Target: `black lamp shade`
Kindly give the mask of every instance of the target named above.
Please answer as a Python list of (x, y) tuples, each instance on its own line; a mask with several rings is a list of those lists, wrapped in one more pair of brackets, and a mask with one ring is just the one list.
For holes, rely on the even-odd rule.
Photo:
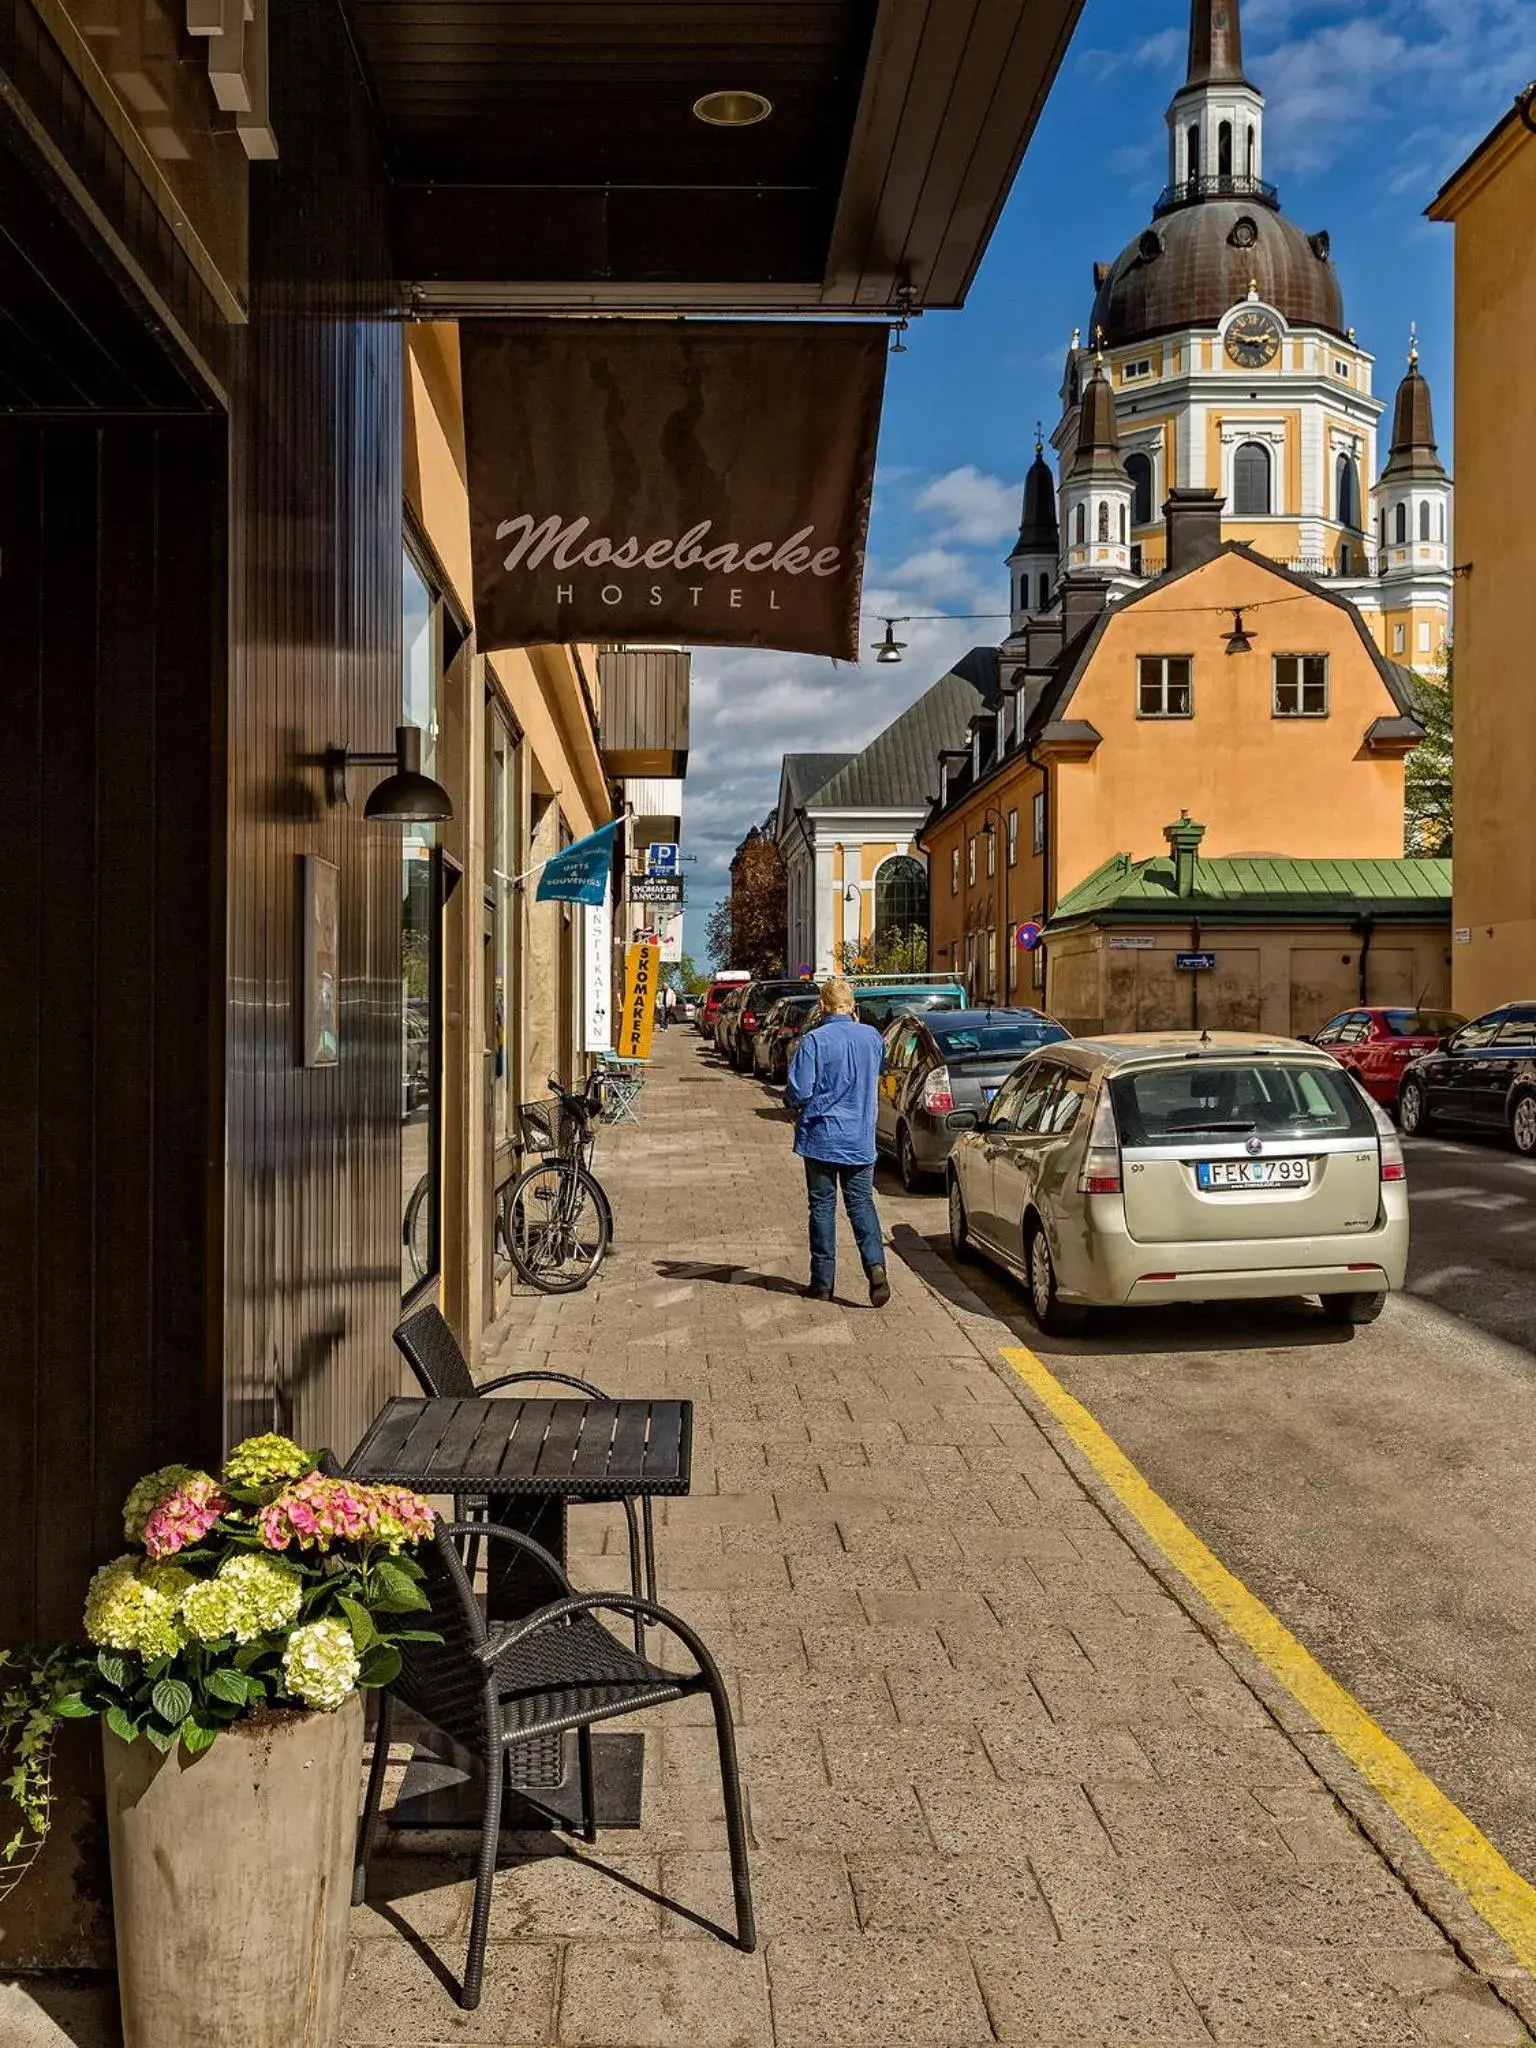
[(453, 804), (446, 790), (437, 782), (421, 773), (421, 731), (416, 726), (401, 726), (396, 728), (396, 771), (375, 786), (364, 807), (364, 818), (374, 822), (419, 823), (444, 822), (453, 818)]

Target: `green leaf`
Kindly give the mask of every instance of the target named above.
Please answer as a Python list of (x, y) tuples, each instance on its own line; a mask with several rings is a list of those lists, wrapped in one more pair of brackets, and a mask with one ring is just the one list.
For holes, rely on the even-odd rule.
[(55, 1702), (55, 1711), (62, 1718), (82, 1719), (94, 1717), (97, 1710), (78, 1693), (63, 1696)]
[(269, 1645), (261, 1641), (256, 1641), (242, 1646), (236, 1651), (234, 1661), (237, 1669), (245, 1670), (269, 1653)]
[(361, 1656), (367, 1651), (376, 1638), (377, 1631), (367, 1609), (354, 1599), (344, 1595), (339, 1597), (337, 1603), (350, 1629), (356, 1651)]
[(387, 1686), (399, 1675), (402, 1663), (400, 1653), (389, 1643), (376, 1643), (361, 1659), (359, 1681), (363, 1687), (371, 1688)]
[(126, 1687), (129, 1681), (129, 1667), (126, 1657), (116, 1652), (104, 1649), (98, 1652), (96, 1661), (99, 1672), (108, 1684), (120, 1690)]
[(224, 1665), (209, 1673), (205, 1682), (205, 1689), (210, 1698), (244, 1706), (249, 1696), (249, 1682), (244, 1672)]
[(391, 1629), (385, 1634), (380, 1636), (379, 1640), (394, 1644), (415, 1642), (439, 1644), (443, 1641), (441, 1634), (435, 1631), (427, 1630)]
[(106, 1720), (109, 1727), (121, 1740), (132, 1743), (137, 1738), (138, 1730), (134, 1721), (121, 1706), (114, 1704), (107, 1709)]
[(219, 1732), (219, 1727), (190, 1718), (183, 1722), (180, 1732), (180, 1740), (189, 1753), (195, 1755), (207, 1750), (215, 1741)]
[(153, 1746), (162, 1753), (168, 1753), (176, 1744), (180, 1728), (163, 1728), (151, 1722), (147, 1724), (144, 1731)]
[(430, 1604), (412, 1577), (404, 1571), (395, 1559), (378, 1564), (371, 1573), (370, 1607), (385, 1614), (425, 1610)]
[(192, 1689), (182, 1680), (163, 1679), (154, 1686), (151, 1697), (155, 1713), (172, 1728), (178, 1727), (192, 1709), (193, 1701)]

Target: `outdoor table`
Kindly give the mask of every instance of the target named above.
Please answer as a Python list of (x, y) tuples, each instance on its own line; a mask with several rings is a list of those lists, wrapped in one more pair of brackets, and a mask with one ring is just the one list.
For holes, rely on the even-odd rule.
[[(488, 1519), (533, 1537), (565, 1565), (568, 1503), (688, 1493), (691, 1467), (692, 1403), (685, 1401), (494, 1398), (395, 1397), (382, 1410), (345, 1466), (348, 1475), (364, 1481), (405, 1486), (423, 1494), (480, 1497), (488, 1502)], [(480, 1825), (479, 1765), (438, 1731), (425, 1728), (392, 1815), (392, 1826), (436, 1828)], [(514, 1747), (509, 1756), (514, 1797), (502, 1814), (504, 1828), (580, 1824), (573, 1738), (554, 1736)], [(593, 1737), (595, 1788), (600, 1825), (639, 1826), (643, 1735)], [(552, 1597), (546, 1580), (519, 1553), (487, 1570), (487, 1622), (517, 1619)]]
[(605, 1085), (609, 1100), (599, 1120), (609, 1124), (629, 1123), (638, 1124), (640, 1120), (637, 1106), (647, 1077), (649, 1061), (611, 1053), (598, 1055), (597, 1071)]

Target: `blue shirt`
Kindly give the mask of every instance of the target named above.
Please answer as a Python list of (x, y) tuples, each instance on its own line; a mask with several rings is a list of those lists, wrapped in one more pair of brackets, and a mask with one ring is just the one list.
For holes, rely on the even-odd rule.
[(876, 1096), (883, 1051), (882, 1034), (852, 1016), (840, 1013), (827, 1017), (816, 1029), (803, 1032), (789, 1067), (785, 1102), (796, 1114), (795, 1152), (800, 1156), (832, 1164), (864, 1166), (875, 1162)]

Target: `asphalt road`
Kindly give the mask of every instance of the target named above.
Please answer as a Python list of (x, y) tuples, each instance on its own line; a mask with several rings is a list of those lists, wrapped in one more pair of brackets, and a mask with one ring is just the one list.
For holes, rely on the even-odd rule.
[[(1306, 1302), (1102, 1315), (1082, 1342), (1042, 1339), (1011, 1281), (985, 1267), (966, 1267), (965, 1278), (1089, 1409), (1219, 1557), (1254, 1590), (1534, 1883), (1536, 1876), (1536, 1170), (1493, 1144), (1422, 1140), (1408, 1148), (1414, 1243), (1409, 1286), (1370, 1327), (1337, 1330)], [(906, 1197), (894, 1175), (882, 1170), (881, 1207), (897, 1243), (910, 1230), (947, 1249), (942, 1199)]]

